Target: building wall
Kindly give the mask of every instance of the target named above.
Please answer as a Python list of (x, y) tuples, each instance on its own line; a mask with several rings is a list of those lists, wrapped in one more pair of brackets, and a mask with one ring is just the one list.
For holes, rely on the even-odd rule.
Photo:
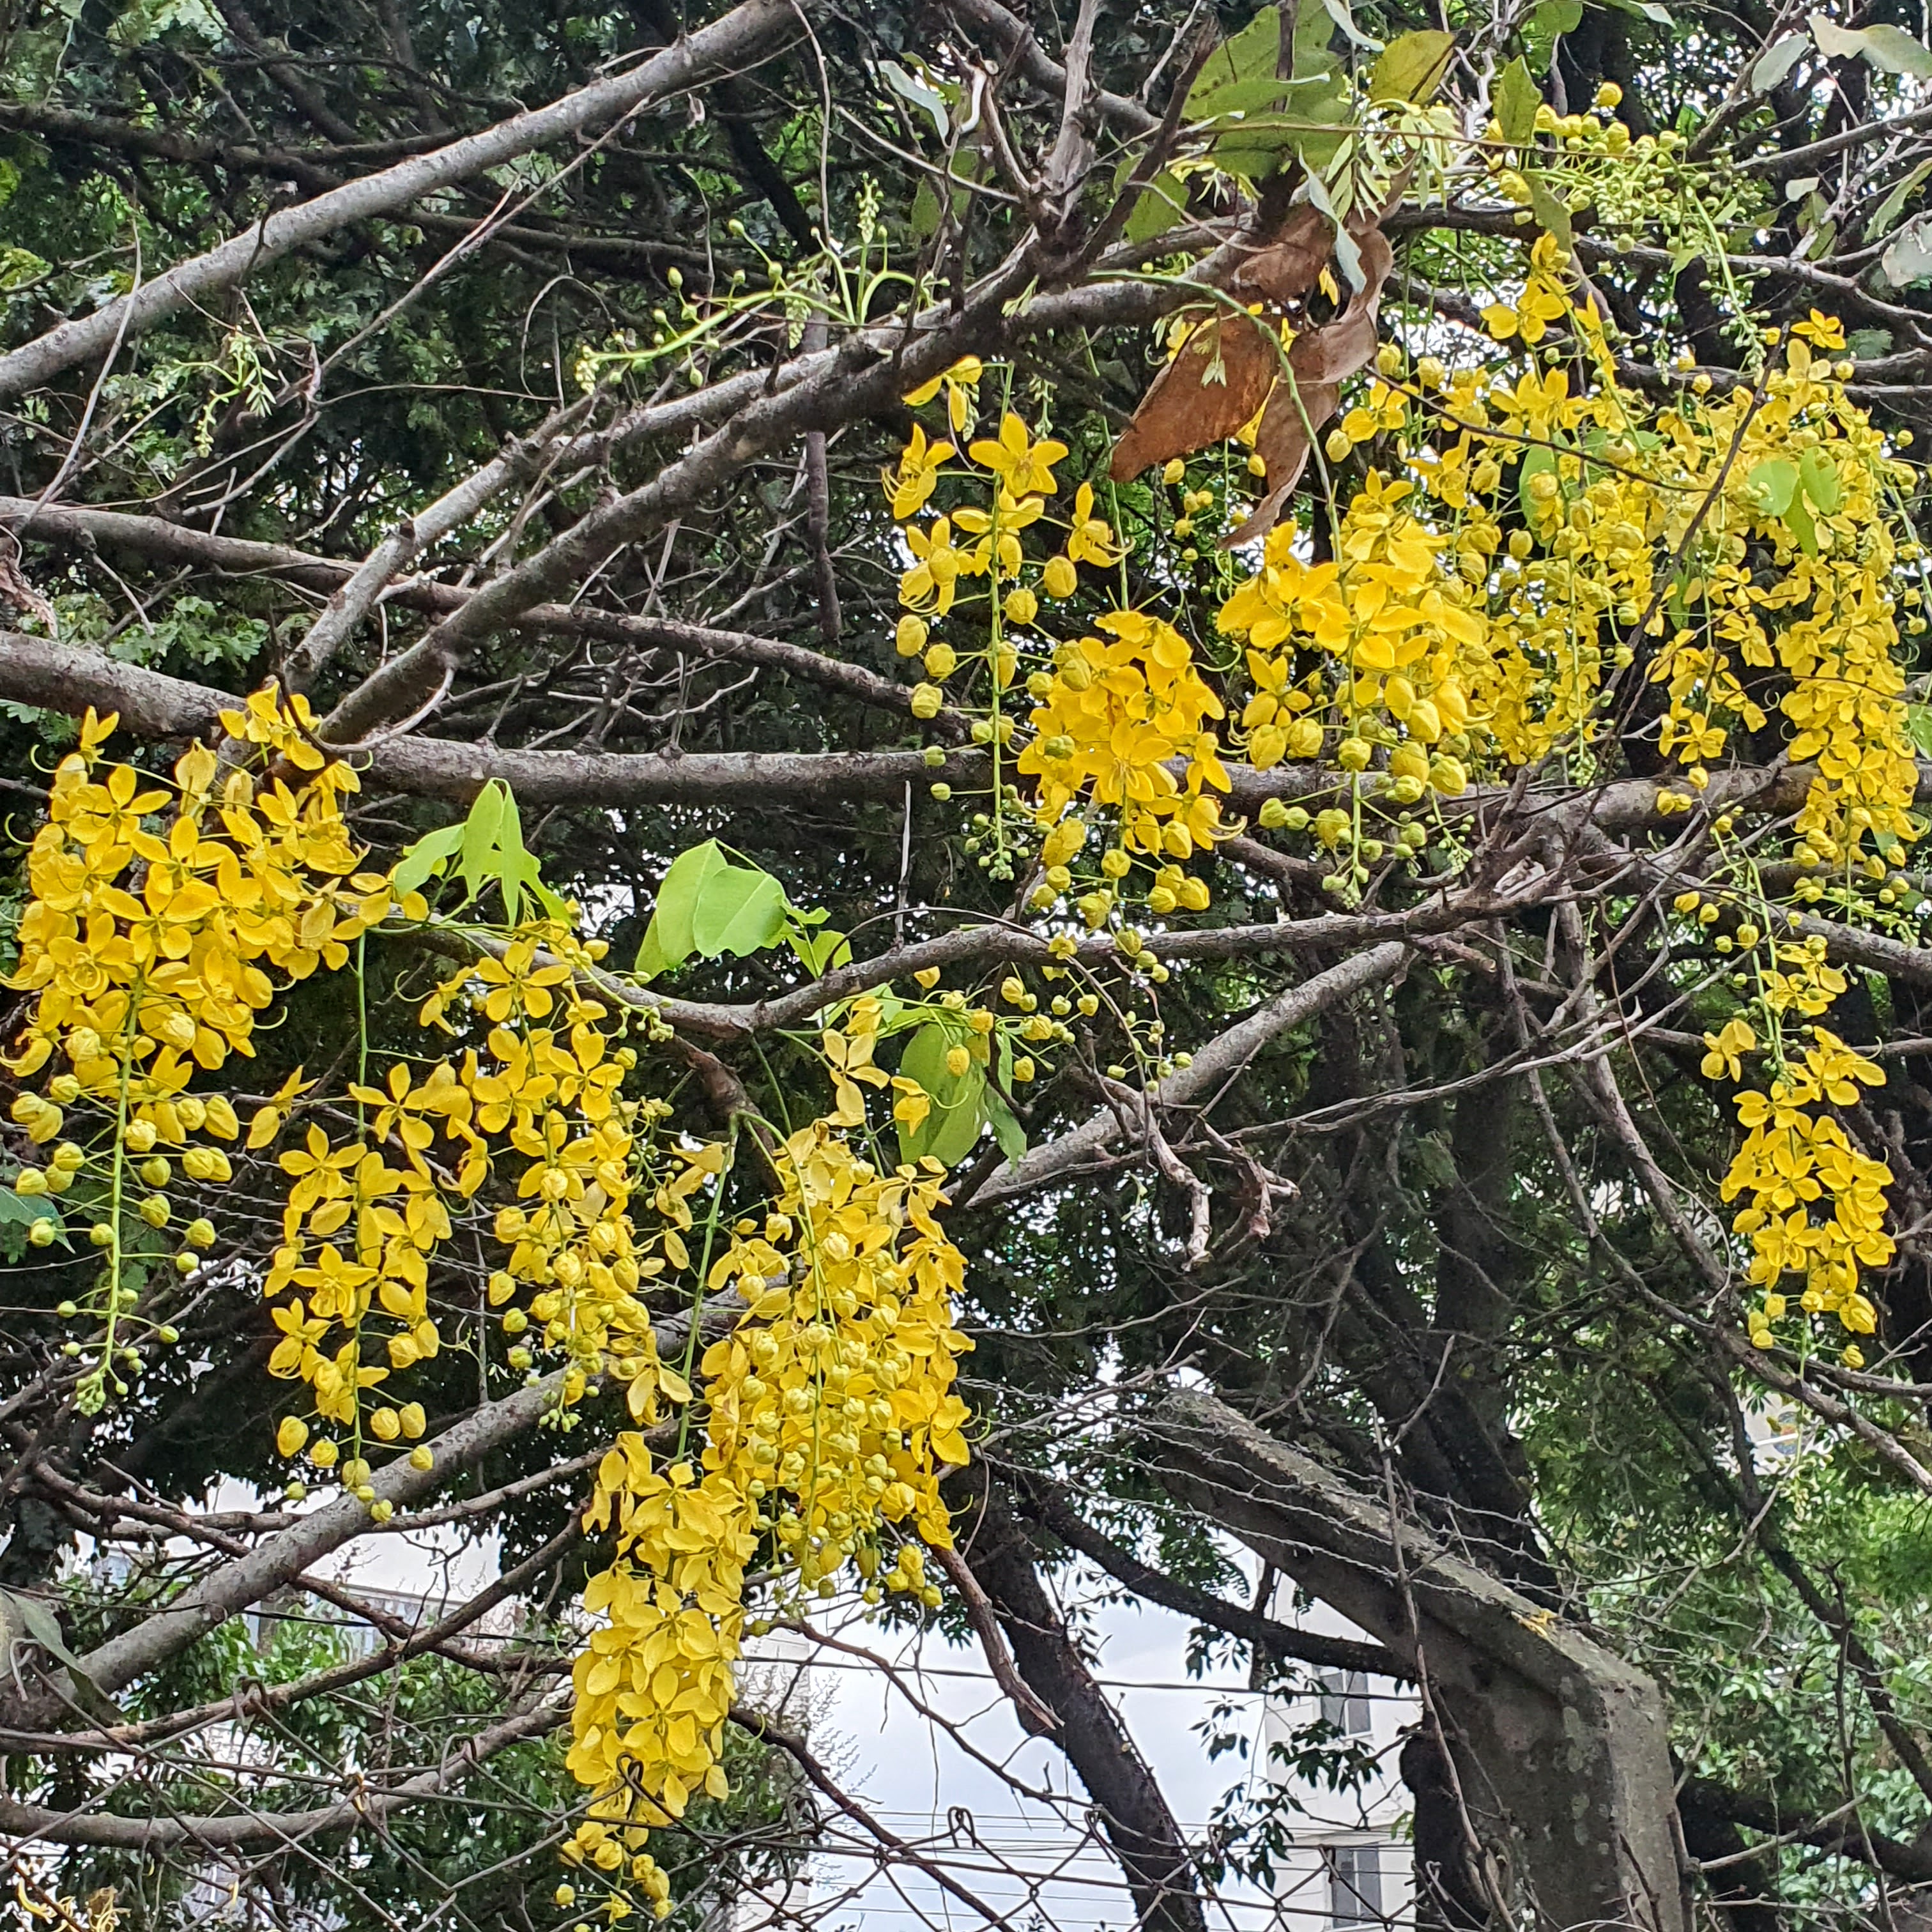
[[(1372, 1768), (1358, 1790), (1330, 1792), (1319, 1781), (1301, 1780), (1294, 1790), (1301, 1815), (1293, 1828), (1293, 1849), (1282, 1863), (1276, 1890), (1277, 1922), (1286, 1932), (1326, 1932), (1330, 1928), (1414, 1925), (1413, 1858), (1406, 1829), (1411, 1802), (1396, 1772), (1401, 1745), (1420, 1713), (1411, 1688), (1359, 1673), (1327, 1672), (1324, 1694), (1272, 1702), (1263, 1717), (1258, 1771), (1279, 1784), (1294, 1780), (1278, 1753), (1319, 1718), (1342, 1736), (1359, 1741), (1373, 1756)], [(1279, 1586), (1270, 1613), (1279, 1620), (1335, 1636), (1364, 1640), (1366, 1634), (1320, 1604), (1300, 1607), (1286, 1582)]]

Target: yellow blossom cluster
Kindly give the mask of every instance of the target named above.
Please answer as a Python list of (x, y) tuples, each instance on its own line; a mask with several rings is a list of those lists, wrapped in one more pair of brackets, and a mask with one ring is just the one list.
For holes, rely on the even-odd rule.
[(1064, 865), (1084, 842), (1085, 827), (1069, 814), (1078, 800), (1114, 809), (1119, 816), (1121, 844), (1128, 850), (1182, 860), (1211, 845), (1221, 821), (1213, 790), (1229, 788), (1210, 722), (1223, 716), (1222, 704), (1197, 672), (1189, 642), (1166, 621), (1138, 610), (1114, 610), (1096, 620), (1104, 637), (1087, 636), (1057, 652), (1054, 670), (1030, 720), (1035, 734), (1016, 760), (1017, 770), (1037, 781), (1036, 817), (1049, 830), (1042, 855), (1047, 866)]
[(1890, 1168), (1856, 1149), (1838, 1123), (1820, 1109), (1822, 1103), (1854, 1105), (1861, 1085), (1882, 1084), (1881, 1070), (1824, 1028), (1808, 1029), (1814, 1043), (1764, 1093), (1748, 1090), (1735, 1102), (1746, 1136), (1720, 1186), (1722, 1199), (1747, 1198), (1732, 1225), (1751, 1242), (1750, 1280), (1765, 1293), (1750, 1321), (1754, 1341), (1768, 1348), (1773, 1341), (1771, 1324), (1785, 1315), (1786, 1300), (1778, 1286), (1787, 1274), (1804, 1276), (1798, 1304), (1807, 1314), (1832, 1314), (1853, 1335), (1869, 1334), (1876, 1328), (1876, 1309), (1859, 1287), (1861, 1268), (1882, 1266), (1892, 1258), (1895, 1244), (1883, 1228)]
[[(1447, 734), (1462, 734), (1470, 724), (1471, 656), (1486, 644), (1488, 630), (1468, 582), (1444, 565), (1449, 540), (1418, 520), (1408, 502), (1414, 485), (1372, 474), (1349, 506), (1339, 532), (1336, 561), (1311, 564), (1298, 554), (1294, 527), (1279, 527), (1268, 537), (1259, 569), (1221, 608), (1222, 632), (1245, 638), (1253, 693), (1242, 714), (1250, 764), (1266, 770), (1288, 758), (1312, 759), (1329, 749), (1345, 771), (1360, 772), (1370, 764), (1375, 742), (1415, 748), (1396, 773), (1400, 802), (1414, 802), (1428, 784), (1454, 794), (1467, 782), (1460, 761), (1432, 750)], [(1290, 682), (1298, 656), (1325, 665)], [(1331, 712), (1334, 724), (1324, 730), (1321, 712)]]
[[(707, 1411), (702, 1451), (660, 1467), (641, 1436), (628, 1435), (602, 1460), (586, 1527), (615, 1534), (616, 1560), (586, 1591), (586, 1608), (604, 1618), (576, 1666), (571, 1770), (596, 1793), (566, 1856), (642, 1888), (662, 1916), (669, 1901), (646, 1846), (650, 1831), (681, 1816), (694, 1792), (727, 1795), (720, 1758), (743, 1626), (744, 1568), (766, 1539), (792, 1588), (825, 1596), (850, 1564), (870, 1603), (891, 1588), (938, 1600), (926, 1578), (921, 1542), (950, 1546), (949, 1514), (937, 1489), (944, 1466), (967, 1461), (964, 1406), (953, 1390), (955, 1358), (968, 1346), (951, 1316), (964, 1263), (934, 1218), (940, 1199), (937, 1165), (880, 1172), (828, 1118), (765, 1149), (779, 1184), (764, 1219), (742, 1218), (703, 1279), (711, 1294), (740, 1298), (745, 1312), (701, 1360)], [(722, 1184), (724, 1150), (686, 1168)], [(687, 1226), (690, 1186), (658, 1197)]]
[[(28, 1196), (83, 1188), (98, 1214), (89, 1234), (106, 1264), (90, 1310), (100, 1321), (98, 1359), (80, 1387), (83, 1406), (98, 1408), (112, 1375), (125, 1309), (122, 1264), (131, 1253), (154, 1253), (176, 1210), (165, 1190), (177, 1176), (205, 1186), (227, 1181), (232, 1163), (217, 1141), (233, 1141), (240, 1129), (230, 1100), (186, 1090), (196, 1072), (219, 1070), (232, 1054), (250, 1055), (257, 1019), (288, 983), (345, 964), (356, 940), (392, 908), (384, 877), (360, 873), (341, 810), (356, 775), (316, 748), (307, 705), (268, 686), (223, 717), (231, 756), (197, 745), (177, 761), (171, 782), (156, 782), (126, 764), (102, 768), (101, 748), (118, 721), (87, 712), (76, 748), (61, 760), (27, 864), (33, 897), (20, 922), (16, 988), (33, 994), (32, 1008), (8, 1066), (20, 1079), (46, 1071), (44, 1091), (23, 1090), (10, 1111), (37, 1144), (74, 1130), (44, 1169), (26, 1168), (15, 1184)], [(213, 1224), (200, 1215), (188, 1223), (175, 1264), (185, 1274), (217, 1238)], [(52, 1217), (32, 1232), (52, 1238)]]
[[(442, 1350), (432, 1274), (460, 1222), (487, 1212), (502, 1260), (486, 1282), (514, 1371), (536, 1380), (540, 1351), (561, 1368), (556, 1419), (568, 1420), (597, 1388), (621, 1388), (631, 1420), (677, 1438), (662, 1461), (644, 1434), (625, 1432), (602, 1461), (586, 1526), (614, 1538), (614, 1559), (585, 1598), (597, 1626), (580, 1660), (571, 1768), (596, 1795), (568, 1856), (623, 1887), (606, 1903), (619, 1916), (634, 1894), (668, 1912), (670, 1886), (644, 1842), (701, 1791), (724, 1796), (721, 1730), (731, 1706), (747, 1563), (761, 1552), (780, 1592), (828, 1593), (845, 1572), (868, 1601), (894, 1589), (936, 1603), (921, 1550), (950, 1540), (939, 1476), (968, 1459), (952, 1307), (964, 1263), (938, 1224), (942, 1172), (934, 1160), (883, 1172), (860, 1150), (868, 1088), (890, 1091), (902, 1126), (931, 1101), (917, 1082), (874, 1065), (884, 1003), (868, 995), (824, 1030), (835, 1110), (787, 1140), (758, 1130), (776, 1186), (764, 1214), (719, 1226), (735, 1147), (681, 1138), (653, 1149), (650, 1129), (670, 1108), (622, 1094), (636, 1058), (600, 991), (601, 944), (579, 938), (571, 910), (546, 898), (546, 914), (466, 939), (472, 955), (422, 1003), (420, 1024), (465, 1039), (448, 1057), (372, 1066), (365, 1031), (357, 1076), (328, 1094), (297, 1070), (254, 1114), (245, 1141), (259, 1154), (300, 1126), (277, 1157), (286, 1183), (280, 1237), (262, 1282), (279, 1336), (269, 1372), (308, 1387), (309, 1408), (282, 1418), (276, 1446), (387, 1517), (371, 1460), (386, 1448), (432, 1467), (424, 1405), (397, 1394), (398, 1378)], [(290, 981), (360, 963), (363, 937), (392, 912), (421, 920), (427, 902), (358, 866), (341, 811), (355, 776), (316, 748), (306, 705), (268, 689), (224, 718), (229, 747), (191, 750), (166, 784), (100, 758), (115, 721), (88, 716), (34, 844), (16, 985), (34, 998), (11, 1068), (20, 1076), (52, 1070), (14, 1112), (38, 1143), (86, 1119), (94, 1142), (63, 1142), (15, 1182), (21, 1193), (100, 1202), (105, 1334), (81, 1397), (98, 1408), (127, 1348), (120, 1258), (170, 1227), (171, 1179), (226, 1182), (242, 1125), (228, 1096), (186, 1090), (251, 1047), (254, 1028)], [(1060, 448), (1012, 434), (1011, 418), (983, 460), (1024, 501), (1036, 503)], [(676, 1284), (693, 1322), (681, 1371), (660, 1360), (650, 1298)], [(994, 1016), (944, 996), (940, 1011), (986, 1059)], [(722, 1307), (739, 1319), (698, 1360), (700, 1336)], [(976, 568), (1006, 574), (996, 518)], [(186, 1229), (186, 1266), (216, 1238), (199, 1220)], [(1018, 987), (1025, 1028), (1054, 1028)], [(1072, 542), (1094, 548), (1104, 534), (1076, 523)]]

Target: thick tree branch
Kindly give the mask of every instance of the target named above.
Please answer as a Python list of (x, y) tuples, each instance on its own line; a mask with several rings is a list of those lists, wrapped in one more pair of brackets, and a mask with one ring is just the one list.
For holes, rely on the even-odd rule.
[(85, 316), (64, 322), (21, 348), (0, 356), (0, 400), (17, 395), (137, 334), (184, 307), (208, 302), (284, 255), (352, 223), (396, 212), (430, 194), (592, 126), (604, 124), (770, 55), (797, 32), (797, 14), (785, 0), (744, 0), (729, 14), (625, 74), (597, 82), (548, 106), (326, 193), (294, 208), (275, 212), (217, 248), (188, 260)]
[(1033, 1472), (1016, 1468), (1002, 1470), (1015, 1483), (1026, 1508), (1060, 1540), (1082, 1554), (1139, 1597), (1246, 1641), (1274, 1657), (1298, 1661), (1318, 1668), (1359, 1671), (1406, 1683), (1413, 1673), (1402, 1661), (1381, 1646), (1298, 1628), (1176, 1579), (1142, 1562), (1076, 1511), (1058, 1485)]

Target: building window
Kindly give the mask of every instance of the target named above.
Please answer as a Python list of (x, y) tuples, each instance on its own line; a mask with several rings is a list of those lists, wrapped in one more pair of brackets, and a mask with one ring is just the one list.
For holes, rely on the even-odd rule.
[(1321, 1673), (1324, 1690), (1320, 1699), (1321, 1720), (1342, 1736), (1351, 1737), (1366, 1736), (1372, 1727), (1366, 1674), (1360, 1671), (1325, 1670)]
[(1383, 1923), (1380, 1848), (1373, 1845), (1337, 1847), (1328, 1852), (1330, 1923), (1336, 1928), (1349, 1928)]

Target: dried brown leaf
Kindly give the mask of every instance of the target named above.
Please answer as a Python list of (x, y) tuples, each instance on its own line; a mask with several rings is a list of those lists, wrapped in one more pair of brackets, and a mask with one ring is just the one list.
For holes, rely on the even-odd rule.
[(1241, 301), (1267, 301), (1285, 307), (1301, 298), (1312, 287), (1332, 253), (1334, 232), (1328, 218), (1311, 205), (1304, 203), (1293, 209), (1274, 242), (1239, 264), (1229, 280), (1229, 291)]
[(1196, 332), (1171, 363), (1156, 378), (1113, 451), (1109, 473), (1116, 482), (1125, 482), (1150, 466), (1190, 454), (1228, 438), (1255, 416), (1265, 400), (1280, 368), (1279, 341), (1264, 322), (1244, 314), (1222, 316)]
[(1270, 394), (1257, 432), (1256, 449), (1265, 464), (1268, 491), (1242, 526), (1222, 540), (1225, 549), (1251, 542), (1274, 527), (1306, 465), (1312, 438), (1339, 407), (1341, 384), (1367, 364), (1376, 351), (1376, 323), (1381, 295), (1393, 263), (1393, 250), (1378, 226), (1370, 226), (1356, 234), (1364, 282), (1340, 315), (1327, 324), (1298, 337), (1290, 348), (1287, 361), (1294, 380), (1277, 382)]

